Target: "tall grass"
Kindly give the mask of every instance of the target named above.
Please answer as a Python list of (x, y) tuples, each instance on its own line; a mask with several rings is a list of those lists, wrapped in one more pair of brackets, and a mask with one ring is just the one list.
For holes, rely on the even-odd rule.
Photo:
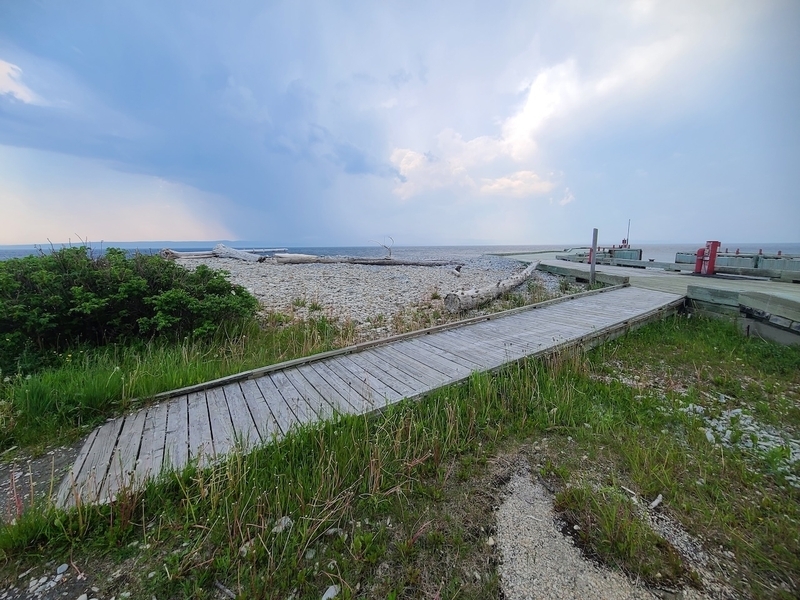
[(132, 407), (133, 400), (144, 402), (157, 393), (211, 380), (238, 372), (332, 349), (349, 341), (349, 332), (323, 317), (289, 325), (265, 326), (252, 321), (233, 335), (221, 330), (212, 340), (184, 340), (178, 344), (165, 341), (148, 341), (137, 345), (115, 346), (63, 354), (61, 366), (27, 377), (16, 376), (0, 384), (0, 400), (6, 408), (0, 423), (4, 435), (0, 436), (0, 449), (16, 444), (24, 445), (40, 443), (44, 439), (53, 442), (53, 436), (75, 437), (83, 426), (90, 426)]
[[(136, 557), (154, 577), (131, 575), (130, 584), (140, 596), (214, 598), (216, 581), (247, 598), (319, 598), (329, 585), (341, 586), (340, 597), (394, 597), (487, 598), (499, 593), (485, 536), (475, 522), (454, 524), (452, 506), (476, 504), (483, 492), (452, 487), (453, 473), (462, 481), (480, 479), (495, 454), (547, 436), (551, 468), (576, 491), (560, 497), (575, 521), (593, 529), (590, 542), (611, 564), (619, 564), (635, 577), (653, 578), (656, 564), (640, 553), (665, 542), (646, 527), (619, 491), (621, 484), (637, 489), (644, 499), (663, 493), (663, 510), (706, 541), (709, 550), (730, 549), (735, 555), (735, 568), (728, 571), (732, 586), (743, 596), (771, 597), (800, 586), (800, 546), (795, 525), (800, 518), (800, 496), (771, 472), (759, 472), (741, 451), (709, 446), (696, 415), (679, 410), (684, 397), (600, 378), (613, 369), (633, 367), (641, 355), (683, 343), (705, 353), (739, 344), (736, 332), (713, 323), (674, 319), (585, 355), (573, 353), (511, 365), (496, 374), (475, 374), (463, 385), (441, 389), (421, 401), (400, 403), (373, 417), (349, 416), (294, 431), (281, 441), (247, 454), (233, 453), (225, 461), (203, 470), (193, 467), (139, 491), (124, 492), (113, 506), (81, 506), (65, 514), (43, 506), (22, 514), (15, 525), (0, 525), (0, 560), (24, 560), (68, 550), (88, 560), (99, 554), (120, 562), (131, 556), (130, 543), (149, 544), (149, 552)], [(791, 365), (800, 352), (752, 348), (739, 370), (756, 372), (762, 357), (775, 352)], [(664, 579), (693, 578), (667, 544), (663, 558), (671, 566)], [(694, 368), (691, 360), (666, 359), (660, 369)], [(692, 394), (714, 389), (714, 377), (700, 380)], [(479, 579), (460, 568), (463, 563), (483, 566)], [(783, 373), (779, 385), (796, 386), (797, 373)], [(724, 361), (709, 367), (711, 375), (723, 375)], [(729, 369), (740, 365), (732, 355)]]

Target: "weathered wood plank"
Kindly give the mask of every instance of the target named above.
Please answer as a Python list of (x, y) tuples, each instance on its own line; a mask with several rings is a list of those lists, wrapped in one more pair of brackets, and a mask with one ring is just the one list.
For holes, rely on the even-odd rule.
[(237, 443), (241, 443), (244, 449), (249, 449), (265, 441), (271, 440), (274, 433), (281, 433), (260, 391), (253, 380), (247, 380), (239, 383), (225, 385), (222, 389), (230, 411)]
[(297, 422), (301, 424), (306, 424), (315, 420), (315, 414), (302, 394), (287, 377), (286, 373), (280, 372), (271, 373), (269, 377), (277, 389), (292, 413), (294, 414)]
[(74, 505), (78, 491), (77, 483), (81, 473), (84, 468), (88, 469), (92, 468), (92, 465), (87, 465), (86, 460), (98, 435), (100, 428), (96, 428), (90, 433), (79, 452), (73, 465), (65, 475), (60, 485), (56, 498), (57, 506), (63, 506)]
[(213, 461), (215, 455), (206, 397), (206, 392), (196, 392), (188, 395), (188, 417), (189, 451), (190, 460), (196, 461), (200, 468), (207, 466)]
[(143, 482), (152, 477), (157, 477), (160, 473), (162, 465), (164, 452), (167, 423), (167, 415), (168, 409), (166, 402), (148, 407), (142, 439), (142, 443), (134, 474), (135, 482)]
[(338, 362), (365, 385), (364, 393), (368, 393), (367, 402), (371, 405), (381, 406), (386, 402), (394, 402), (406, 396), (402, 391), (404, 384), (397, 382), (386, 373), (378, 369), (374, 369), (369, 362), (362, 360), (366, 353), (340, 357)]
[(381, 405), (384, 403), (383, 397), (384, 389), (369, 384), (369, 377), (363, 370), (359, 371), (353, 370), (359, 368), (357, 364), (353, 363), (350, 359), (344, 360), (344, 357), (337, 357), (325, 362), (326, 366), (333, 372), (362, 398), (364, 403), (362, 407), (362, 412), (369, 412), (375, 409), (377, 403)]
[(125, 421), (119, 435), (118, 442), (110, 460), (109, 470), (100, 492), (101, 500), (111, 502), (115, 499), (118, 492), (124, 489), (130, 489), (133, 484), (133, 475), (135, 471), (135, 464), (139, 453), (146, 417), (146, 411), (139, 411), (135, 414), (126, 416)]
[(445, 384), (450, 379), (447, 375), (432, 367), (397, 351), (393, 346), (382, 346), (371, 350), (376, 354), (382, 357), (399, 369), (414, 377), (423, 379), (427, 385), (427, 389), (431, 389)]
[(456, 344), (451, 342), (446, 338), (438, 336), (430, 336), (425, 338), (421, 338), (414, 341), (419, 345), (426, 348), (430, 351), (438, 354), (442, 357), (472, 369), (479, 369), (486, 366), (487, 362), (485, 357), (480, 354), (474, 353), (481, 350), (475, 347), (471, 348), (473, 352), (465, 351), (465, 344)]
[(324, 400), (337, 414), (349, 414), (353, 412), (353, 408), (346, 398), (320, 374), (313, 364), (309, 364), (302, 367), (298, 370), (315, 389)]
[(119, 433), (124, 423), (124, 416), (108, 422), (101, 427), (89, 453), (86, 459), (87, 468), (82, 469), (81, 474), (76, 483), (78, 492), (83, 500), (94, 502), (100, 500), (100, 491), (109, 468), (113, 452), (116, 446)]
[(367, 409), (367, 400), (350, 384), (350, 380), (345, 380), (330, 367), (329, 362), (332, 364), (332, 361), (323, 361), (309, 364), (331, 386), (338, 391), (339, 395), (344, 398), (348, 406), (348, 413), (355, 414), (359, 414)]
[(404, 354), (413, 359), (429, 365), (445, 374), (448, 378), (459, 379), (469, 374), (472, 369), (443, 357), (425, 348), (415, 340), (405, 340), (393, 347), (396, 351)]
[(207, 389), (206, 396), (211, 431), (213, 438), (214, 450), (216, 456), (221, 456), (230, 452), (236, 447), (236, 431), (233, 425), (230, 412), (222, 387)]
[(165, 439), (165, 445), (164, 466), (165, 470), (174, 471), (181, 470), (188, 464), (189, 456), (188, 414), (188, 395), (169, 401), (167, 417), (167, 427)]
[(380, 374), (381, 378), (385, 378), (388, 385), (404, 396), (414, 396), (422, 382), (391, 364), (383, 360), (376, 354), (369, 352), (363, 352), (350, 358), (371, 372)]
[(294, 427), (299, 423), (298, 419), (285, 400), (273, 381), (268, 375), (254, 380), (260, 390), (278, 425), (283, 435), (285, 435)]
[(292, 384), (309, 407), (313, 415), (307, 422), (313, 422), (319, 420), (326, 420), (332, 418), (335, 409), (308, 380), (305, 376), (306, 370), (305, 366), (302, 366), (282, 372)]

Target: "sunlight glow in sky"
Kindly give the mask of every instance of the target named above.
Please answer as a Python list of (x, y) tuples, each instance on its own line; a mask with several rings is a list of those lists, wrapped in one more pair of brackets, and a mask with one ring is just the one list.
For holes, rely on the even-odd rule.
[(76, 239), (125, 241), (239, 239), (278, 245), (364, 245), (390, 235), (398, 245), (586, 243), (597, 226), (603, 243), (620, 242), (631, 218), (633, 242), (800, 241), (800, 3), (793, 0), (613, 1), (405, 2), (103, 2), (99, 1), (0, 3), (0, 245)]

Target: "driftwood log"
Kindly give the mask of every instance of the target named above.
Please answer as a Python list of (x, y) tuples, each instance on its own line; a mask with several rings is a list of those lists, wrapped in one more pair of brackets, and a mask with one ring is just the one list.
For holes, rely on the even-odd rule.
[(449, 293), (445, 298), (444, 303), (446, 310), (451, 313), (455, 313), (471, 309), (477, 307), (498, 297), (504, 293), (520, 285), (530, 278), (538, 265), (538, 261), (530, 264), (526, 269), (521, 272), (499, 281), (494, 285), (489, 287)]
[(322, 263), (327, 264), (340, 263), (366, 265), (389, 266), (444, 266), (457, 264), (453, 261), (443, 261), (425, 260), (417, 261), (388, 258), (370, 258), (339, 256), (321, 256), (305, 254), (295, 254), (277, 253), (273, 255), (277, 264), (303, 264)]
[(166, 249), (161, 250), (160, 255), (165, 258), (169, 259), (186, 258), (210, 258), (214, 257), (225, 258), (229, 258), (253, 262), (264, 262), (265, 258), (256, 254), (228, 247), (222, 244), (218, 244), (210, 251), (188, 252), (183, 252)]

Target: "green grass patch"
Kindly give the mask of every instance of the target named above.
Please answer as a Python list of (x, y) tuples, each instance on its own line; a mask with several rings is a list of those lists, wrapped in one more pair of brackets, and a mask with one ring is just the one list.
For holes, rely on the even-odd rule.
[[(420, 401), (400, 403), (373, 417), (346, 417), (291, 433), (286, 439), (246, 455), (237, 454), (206, 470), (191, 469), (119, 499), (113, 506), (84, 506), (66, 513), (38, 506), (0, 529), (0, 577), (10, 581), (41, 557), (71, 556), (90, 572), (95, 564), (123, 572), (124, 586), (140, 596), (214, 598), (216, 580), (246, 598), (319, 598), (329, 585), (341, 586), (340, 598), (482, 598), (498, 596), (495, 553), (487, 543), (503, 477), (492, 476), (497, 455), (522, 449), (558, 490), (558, 506), (580, 530), (585, 548), (598, 559), (654, 584), (671, 582), (698, 583), (690, 566), (647, 526), (639, 509), (660, 493), (664, 499), (658, 510), (702, 543), (725, 584), (741, 597), (793, 597), (800, 588), (800, 491), (754, 449), (707, 440), (707, 418), (717, 416), (720, 392), (726, 396), (724, 406), (789, 406), (800, 384), (800, 351), (741, 338), (734, 329), (714, 321), (678, 318), (651, 325), (584, 355), (573, 353), (511, 365), (496, 374), (473, 375), (465, 385), (442, 389)], [(741, 396), (730, 395), (729, 380), (737, 372), (752, 378), (753, 388)], [(640, 505), (634, 507), (622, 485), (636, 492)], [(796, 435), (791, 418), (782, 425), (789, 435)], [(103, 591), (113, 595), (122, 589), (119, 581)], [(704, 414), (687, 409), (688, 405), (704, 406)], [(290, 517), (291, 527), (275, 527)]]
[(238, 327), (228, 335), (222, 330), (212, 339), (185, 339), (179, 343), (159, 340), (124, 346), (113, 345), (90, 350), (65, 353), (61, 366), (25, 376), (17, 375), (0, 382), (0, 451), (13, 445), (32, 446), (75, 438), (85, 427), (95, 425), (110, 416), (119, 414), (134, 407), (133, 401), (144, 402), (157, 393), (207, 381), (246, 370), (329, 350), (348, 343), (352, 333), (321, 317), (287, 325), (251, 322)]

